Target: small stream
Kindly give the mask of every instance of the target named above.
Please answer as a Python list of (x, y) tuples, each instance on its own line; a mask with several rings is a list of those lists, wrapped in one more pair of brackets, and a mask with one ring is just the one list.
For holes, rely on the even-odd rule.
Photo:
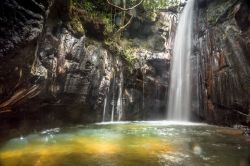
[(238, 130), (202, 124), (190, 123), (180, 123), (164, 121), (157, 121), (153, 122), (126, 122), (104, 123), (95, 124), (65, 128), (57, 128), (11, 139), (0, 144), (0, 166), (46, 166), (96, 166), (248, 166), (250, 161), (250, 144), (240, 135)]

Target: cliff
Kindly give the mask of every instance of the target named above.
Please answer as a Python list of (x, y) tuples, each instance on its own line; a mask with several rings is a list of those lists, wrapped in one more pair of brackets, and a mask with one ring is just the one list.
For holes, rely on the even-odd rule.
[(250, 11), (249, 13), (250, 6), (249, 2), (244, 0), (240, 1), (235, 0), (223, 1), (206, 1), (202, 0), (197, 2), (197, 19), (195, 20), (196, 24), (195, 46), (194, 51), (199, 59), (198, 58), (199, 68), (199, 78), (200, 84), (199, 88), (202, 92), (201, 96), (200, 96), (203, 108), (203, 112), (199, 112), (200, 116), (210, 122), (218, 124), (231, 125), (231, 124), (242, 123), (246, 124), (250, 105), (249, 94), (250, 96), (250, 61), (249, 57), (250, 53)]
[(71, 1), (38, 1), (30, 0), (25, 2), (16, 0), (6, 0), (1, 4), (2, 12), (1, 18), (0, 79), (0, 115), (1, 131), (5, 128), (13, 129), (13, 133), (28, 131), (32, 125), (34, 130), (78, 123), (98, 122), (102, 121), (162, 119), (166, 119), (166, 97), (168, 85), (170, 60), (172, 45), (176, 24), (176, 13), (171, 11), (158, 12), (153, 20), (138, 14), (126, 29), (121, 37), (110, 39), (110, 26), (106, 16), (92, 15), (86, 10), (79, 7)]

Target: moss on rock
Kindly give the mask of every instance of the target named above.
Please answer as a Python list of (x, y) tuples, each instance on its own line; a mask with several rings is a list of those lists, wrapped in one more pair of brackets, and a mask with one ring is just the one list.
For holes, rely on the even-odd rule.
[(75, 17), (71, 18), (69, 24), (71, 31), (73, 31), (74, 34), (78, 36), (80, 36), (84, 35), (84, 31), (85, 32), (81, 21), (80, 20), (78, 16), (73, 16)]
[(111, 18), (110, 14), (101, 10), (96, 6), (95, 2), (89, 1), (84, 1), (74, 0), (71, 4), (69, 26), (73, 33), (78, 35), (82, 35), (85, 33), (88, 37), (99, 40), (104, 40), (109, 37), (113, 30)]
[(128, 64), (128, 67), (132, 67), (134, 63), (136, 58), (135, 58), (134, 54), (135, 50), (136, 49), (130, 46), (126, 47), (122, 47), (119, 43), (118, 45), (119, 42), (115, 41), (107, 40), (109, 41), (105, 41), (104, 46), (110, 53), (114, 55), (119, 56)]
[(237, 0), (223, 0), (219, 1), (213, 1), (212, 3), (207, 10), (208, 16), (208, 22), (212, 25), (217, 25), (215, 24), (223, 20), (227, 19), (227, 17), (231, 15), (227, 12), (230, 12), (233, 8), (234, 4), (238, 2)]

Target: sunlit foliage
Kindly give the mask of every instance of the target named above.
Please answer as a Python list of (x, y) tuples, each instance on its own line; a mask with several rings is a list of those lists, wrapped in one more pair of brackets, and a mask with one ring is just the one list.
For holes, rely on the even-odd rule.
[(143, 5), (145, 9), (150, 10), (164, 9), (169, 7), (170, 6), (175, 6), (179, 5), (180, 1), (181, 0), (144, 0)]

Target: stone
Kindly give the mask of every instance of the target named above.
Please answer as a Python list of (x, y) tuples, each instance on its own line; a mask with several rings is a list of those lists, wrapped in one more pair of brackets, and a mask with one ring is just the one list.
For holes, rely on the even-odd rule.
[[(248, 40), (248, 35), (241, 35), (248, 32), (249, 28), (246, 18), (249, 17), (249, 12), (244, 12), (248, 6), (246, 5), (246, 1), (237, 2), (233, 0), (228, 1), (212, 1), (204, 7), (198, 9), (199, 13), (198, 17), (199, 19), (196, 23), (198, 28), (195, 31), (195, 35), (197, 43), (195, 47), (198, 48), (196, 56), (200, 56), (201, 57), (199, 69), (202, 69), (201, 79), (205, 80), (205, 82), (200, 81), (200, 87), (202, 92), (202, 96), (200, 106), (203, 111), (198, 113), (208, 121), (212, 123), (227, 125), (232, 125), (235, 123), (246, 123), (246, 117), (237, 114), (237, 112), (247, 113), (249, 102), (248, 96), (250, 95), (249, 87), (250, 81), (249, 83), (250, 66), (248, 54), (245, 48), (245, 46)], [(235, 13), (235, 17), (231, 17), (230, 13)], [(203, 17), (207, 18), (208, 22), (204, 20)], [(242, 20), (246, 21), (243, 24)]]

